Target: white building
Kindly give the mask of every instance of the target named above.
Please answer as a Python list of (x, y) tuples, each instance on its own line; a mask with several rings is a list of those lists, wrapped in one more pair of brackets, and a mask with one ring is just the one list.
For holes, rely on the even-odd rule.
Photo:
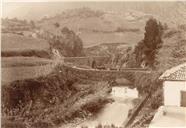
[(177, 106), (182, 107), (180, 106), (186, 107), (186, 63), (184, 63), (168, 70), (160, 76), (160, 79), (163, 80), (164, 99), (164, 106)]
[(186, 128), (186, 63), (184, 63), (168, 70), (160, 76), (160, 79), (163, 80), (164, 98), (164, 106), (161, 106), (156, 113), (149, 126), (149, 128), (160, 128), (167, 127)]

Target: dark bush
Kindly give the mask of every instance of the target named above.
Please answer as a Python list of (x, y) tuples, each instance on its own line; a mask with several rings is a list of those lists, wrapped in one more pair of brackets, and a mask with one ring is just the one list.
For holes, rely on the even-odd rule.
[(175, 58), (184, 58), (186, 55), (186, 40), (181, 40), (181, 42), (180, 40), (172, 51), (172, 56)]
[(39, 50), (28, 50), (24, 51), (1, 51), (1, 56), (4, 57), (10, 57), (19, 56), (30, 57), (35, 56), (36, 57), (47, 58), (51, 58), (51, 55), (49, 51)]

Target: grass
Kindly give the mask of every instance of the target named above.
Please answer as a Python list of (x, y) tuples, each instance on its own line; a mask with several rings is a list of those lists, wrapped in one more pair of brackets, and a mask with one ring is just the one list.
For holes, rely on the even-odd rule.
[(48, 65), (40, 66), (27, 66), (13, 67), (15, 66), (11, 67), (5, 67), (1, 68), (2, 78), (1, 77), (2, 81), (2, 85), (13, 82), (13, 81), (18, 80), (22, 80), (32, 78), (36, 78), (40, 76), (44, 76), (50, 73), (52, 69), (52, 65), (50, 64), (46, 64)]
[(19, 67), (26, 66), (24, 67), (31, 66), (42, 66), (47, 64), (51, 64), (52, 62), (52, 60), (43, 58), (33, 57), (2, 57), (1, 60), (2, 63), (1, 64), (2, 68), (11, 67)]
[(31, 78), (35, 78), (41, 76), (46, 75), (51, 72), (51, 71), (53, 67), (53, 60), (43, 58), (33, 57), (23, 57), (18, 56), (16, 57), (2, 57), (1, 60), (1, 64), (2, 80), (2, 84), (8, 83), (12, 82), (16, 80), (21, 80)]
[(22, 51), (1, 51), (1, 56), (4, 57), (13, 57), (17, 56), (30, 57), (34, 57), (32, 56), (43, 58), (51, 58), (51, 53), (50, 55), (49, 51), (43, 50), (24, 50)]
[(14, 56), (32, 56), (45, 57), (49, 57), (49, 45), (46, 40), (31, 38), (33, 37), (28, 37), (20, 35), (8, 33), (3, 33), (2, 36), (2, 41), (1, 49), (2, 47), (1, 55), (5, 57)]
[[(185, 38), (186, 31), (182, 31), (178, 29), (178, 30), (174, 32), (176, 33), (170, 35), (170, 36), (163, 39), (164, 43), (163, 42), (163, 46), (160, 50), (157, 56), (157, 58), (159, 62), (158, 66), (157, 64), (157, 69), (161, 71), (162, 72), (163, 72), (168, 69), (175, 66), (185, 62), (186, 60), (186, 56), (184, 54), (186, 54), (186, 49), (184, 49), (182, 48), (185, 48), (186, 46), (186, 36)], [(180, 52), (177, 50), (179, 50), (182, 49), (184, 50), (182, 52), (183, 55), (179, 57), (175, 57), (174, 54), (175, 53)], [(178, 45), (181, 43), (183, 45)], [(171, 31), (170, 29), (168, 32), (168, 34), (170, 30)], [(166, 33), (165, 34), (166, 36)]]
[(80, 38), (82, 39), (84, 43), (84, 47), (88, 47), (96, 45), (103, 43), (115, 43), (126, 42), (128, 44), (133, 45), (140, 41), (143, 37), (143, 35), (141, 32), (140, 34), (138, 33), (129, 32), (123, 33), (113, 32), (115, 33), (105, 33), (89, 32), (82, 32), (82, 34), (80, 34)]
[[(125, 16), (119, 13), (117, 14), (113, 14), (105, 12), (102, 13), (105, 13), (101, 16), (93, 16), (81, 17), (82, 13), (86, 13), (86, 11), (84, 12), (79, 12), (78, 10), (76, 11), (77, 15), (75, 16), (71, 16), (73, 15), (71, 11), (71, 9), (66, 15), (70, 14), (68, 18), (64, 18), (64, 14), (60, 16), (52, 17), (42, 22), (38, 23), (39, 26), (45, 30), (54, 33), (56, 33), (54, 23), (58, 22), (59, 23), (61, 28), (66, 26), (67, 27), (78, 33), (84, 44), (84, 47), (88, 47), (96, 45), (103, 43), (112, 43), (125, 42), (129, 44), (135, 44), (140, 41), (143, 37), (143, 32), (140, 31), (144, 26), (145, 24), (146, 19), (142, 18), (142, 21), (128, 21)], [(118, 27), (122, 28), (122, 32), (116, 32)], [(140, 30), (138, 31), (134, 31), (136, 30)]]
[(47, 50), (49, 48), (49, 44), (44, 40), (40, 39), (36, 39), (31, 37), (27, 37), (15, 34), (6, 34), (2, 33), (2, 51), (16, 51), (33, 50)]
[[(6, 85), (2, 87), (3, 92), (2, 96), (3, 112), (3, 119), (2, 121), (5, 127), (8, 126), (22, 126), (25, 128), (25, 124), (29, 124), (26, 126), (29, 128), (35, 128), (59, 126), (61, 124), (72, 120), (76, 118), (82, 118), (86, 116), (90, 115), (90, 113), (96, 113), (107, 101), (106, 95), (110, 91), (110, 87), (109, 87), (107, 82), (103, 82), (86, 84), (78, 84), (74, 78), (64, 69), (62, 65), (59, 65), (54, 68), (52, 68), (51, 72), (35, 78), (33, 76), (30, 78), (18, 80), (10, 83), (6, 83)], [(13, 117), (10, 120), (9, 117)], [(47, 67), (48, 72), (49, 67)]]

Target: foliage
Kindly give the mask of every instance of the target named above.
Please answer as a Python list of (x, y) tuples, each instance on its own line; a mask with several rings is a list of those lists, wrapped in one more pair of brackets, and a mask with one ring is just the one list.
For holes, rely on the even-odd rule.
[(57, 28), (61, 27), (59, 26), (61, 25), (57, 22), (53, 24), (55, 25), (54, 26)]
[(146, 23), (144, 37), (144, 39), (138, 43), (138, 44), (135, 48), (134, 54), (135, 52), (136, 56), (136, 60), (138, 64), (138, 66), (141, 65), (142, 62), (145, 61), (146, 65), (152, 68), (154, 68), (157, 62), (156, 60), (156, 56), (158, 52), (158, 51), (162, 46), (163, 41), (162, 40), (161, 38), (163, 33), (163, 28), (160, 22), (158, 24), (156, 20), (157, 19), (150, 18)]
[(186, 40), (183, 40), (179, 41), (175, 47), (172, 52), (172, 56), (175, 58), (184, 58), (186, 55), (186, 50), (185, 43), (186, 45)]
[(30, 22), (30, 24), (32, 29), (36, 27), (35, 23), (32, 19)]
[(154, 94), (152, 97), (152, 101), (151, 99), (152, 102), (150, 104), (151, 108), (154, 109), (158, 109), (160, 105), (161, 106), (163, 103), (163, 90), (162, 89), (158, 89)]
[(159, 79), (160, 73), (155, 71), (154, 72), (148, 73), (140, 73), (140, 72), (135, 74), (136, 78), (135, 76), (135, 86), (137, 87), (137, 91), (138, 90), (140, 95), (146, 94), (148, 93), (152, 93), (156, 91), (158, 87), (159, 88), (163, 87), (161, 86), (162, 84), (160, 80), (159, 82)]
[(1, 59), (2, 63), (1, 64), (2, 68), (11, 67), (23, 67), (30, 66), (28, 67), (33, 66), (40, 66), (50, 64), (53, 62), (52, 60), (43, 58), (35, 57), (2, 57)]
[(176, 34), (182, 32), (180, 30), (174, 29), (169, 29), (171, 30), (167, 30), (164, 34), (163, 37), (166, 38), (170, 38)]
[[(89, 84), (83, 85), (77, 83), (77, 79), (72, 74), (68, 72), (68, 70), (61, 65), (56, 65), (52, 72), (50, 74), (41, 76), (40, 77), (21, 80), (18, 80), (3, 86), (2, 87), (3, 92), (2, 97), (2, 111), (3, 117), (4, 117), (9, 119), (3, 121), (4, 125), (2, 126), (9, 127), (7, 126), (13, 127), (13, 125), (18, 127), (27, 124), (29, 125), (25, 127), (31, 128), (50, 127), (55, 126), (70, 120), (87, 116), (91, 113), (96, 113), (98, 109), (100, 109), (104, 104), (108, 102), (108, 100), (106, 97), (107, 94), (111, 89), (106, 82), (93, 83), (89, 82)], [(12, 118), (10, 119), (8, 117)]]
[(138, 67), (135, 56), (136, 55), (132, 52), (131, 54), (130, 52), (128, 59), (127, 60), (126, 67), (133, 68), (134, 68)]
[(2, 34), (2, 49), (1, 56), (5, 57), (16, 56), (34, 56), (46, 58), (50, 58), (49, 47), (49, 45), (47, 41), (42, 39), (37, 39), (30, 37), (23, 36), (15, 34)]
[(178, 25), (178, 28), (182, 30), (186, 31), (186, 24), (180, 24), (182, 25)]
[(80, 56), (84, 56), (83, 49), (83, 43), (81, 39), (80, 39), (78, 35), (76, 35), (71, 29), (70, 31), (67, 27), (63, 27), (59, 34), (60, 35), (54, 35), (54, 36), (50, 41), (51, 48), (54, 48), (58, 50), (61, 54), (61, 55), (71, 57)]

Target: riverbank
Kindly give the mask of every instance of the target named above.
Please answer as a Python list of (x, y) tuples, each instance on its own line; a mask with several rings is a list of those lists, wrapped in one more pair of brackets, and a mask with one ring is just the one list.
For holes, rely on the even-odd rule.
[(43, 127), (48, 128), (55, 128), (72, 121), (77, 118), (82, 119), (91, 115), (95, 114), (100, 108), (106, 104), (109, 100), (107, 96), (111, 89), (108, 83), (106, 82), (87, 81), (83, 83), (83, 80), (80, 82), (72, 76), (65, 69), (64, 71), (63, 65), (57, 65), (50, 74), (38, 78), (19, 80), (10, 83), (2, 86), (3, 97), (2, 102), (2, 128), (13, 128), (17, 127), (22, 128), (39, 128)]
[(94, 115), (90, 116), (84, 120), (77, 120), (73, 123), (67, 124), (68, 125), (64, 125), (60, 128), (96, 128), (100, 125), (106, 126), (107, 125), (121, 127), (124, 121), (125, 120), (127, 119), (129, 112), (130, 109), (134, 107), (135, 101), (138, 96), (138, 93), (136, 89), (131, 89), (127, 87), (112, 87), (112, 91), (109, 95), (109, 99), (110, 97), (112, 100), (112, 102), (110, 102), (104, 105), (99, 112)]

